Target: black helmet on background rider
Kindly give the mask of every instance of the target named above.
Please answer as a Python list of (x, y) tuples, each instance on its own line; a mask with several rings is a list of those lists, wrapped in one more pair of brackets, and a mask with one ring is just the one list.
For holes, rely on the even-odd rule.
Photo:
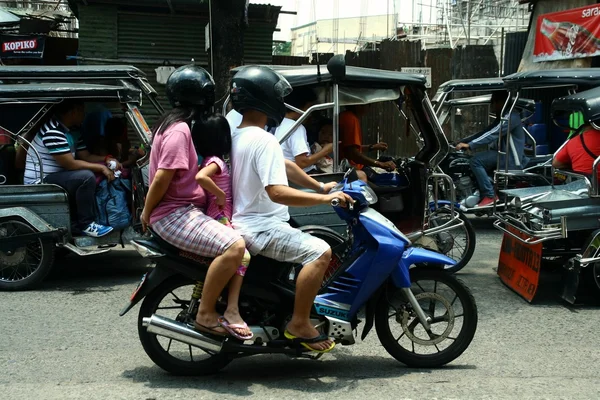
[(268, 118), (268, 125), (272, 127), (278, 127), (286, 115), (286, 110), (284, 98), (292, 92), (292, 87), (285, 78), (271, 68), (264, 66), (246, 66), (241, 69), (234, 75), (231, 85), (231, 99), (233, 107), (236, 111), (242, 114), (247, 110), (255, 110), (264, 113)]
[(186, 65), (175, 70), (169, 77), (166, 84), (166, 93), (169, 101), (173, 107), (197, 107), (208, 108), (213, 106), (215, 101), (215, 84), (211, 75), (204, 69), (195, 65)]

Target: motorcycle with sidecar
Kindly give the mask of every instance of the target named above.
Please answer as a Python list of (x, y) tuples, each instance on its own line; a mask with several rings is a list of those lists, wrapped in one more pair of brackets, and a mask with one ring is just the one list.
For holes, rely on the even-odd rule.
[(41, 183), (29, 185), (22, 185), (22, 173), (25, 166), (25, 157), (28, 153), (37, 162), (42, 174), (43, 170), (39, 153), (30, 145), (41, 126), (52, 116), (53, 106), (67, 100), (78, 100), (87, 105), (107, 105), (124, 114), (140, 143), (150, 150), (150, 130), (140, 110), (143, 98), (147, 99), (160, 114), (163, 110), (158, 102), (156, 92), (148, 83), (143, 73), (136, 68), (125, 66), (75, 66), (53, 67), (22, 66), (18, 67), (0, 67), (0, 136), (6, 142), (0, 152), (2, 160), (4, 184), (0, 185), (0, 290), (21, 290), (34, 288), (41, 283), (50, 271), (57, 256), (62, 253), (72, 253), (83, 257), (108, 252), (113, 246), (127, 244), (134, 238), (141, 238), (139, 217), (145, 200), (147, 177), (144, 169), (148, 162), (148, 152), (131, 170), (132, 185), (128, 203), (132, 217), (130, 226), (100, 238), (74, 235), (71, 230), (72, 200), (61, 186)]
[[(562, 270), (562, 298), (573, 305), (578, 299), (597, 301), (600, 297), (600, 186), (598, 180), (599, 156), (593, 160), (593, 172), (591, 176), (572, 171), (553, 169), (554, 173), (568, 177), (564, 185), (502, 190), (512, 199), (505, 209), (496, 213), (495, 227), (505, 233), (499, 261), (498, 274), (504, 283), (528, 301), (533, 301), (538, 291), (541, 270), (558, 265)], [(584, 126), (593, 128), (595, 134), (600, 134), (600, 87), (555, 99), (552, 104), (552, 115), (556, 124), (566, 129), (570, 127), (564, 123), (573, 112), (579, 114)], [(571, 140), (579, 140), (580, 131)]]

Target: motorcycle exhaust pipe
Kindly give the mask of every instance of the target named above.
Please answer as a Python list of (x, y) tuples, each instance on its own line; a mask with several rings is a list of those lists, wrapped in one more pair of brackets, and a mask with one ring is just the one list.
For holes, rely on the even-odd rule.
[(219, 353), (223, 347), (223, 342), (208, 337), (192, 329), (186, 324), (153, 314), (151, 317), (143, 318), (142, 326), (146, 327), (148, 332), (151, 333), (185, 343), (202, 349), (208, 351)]

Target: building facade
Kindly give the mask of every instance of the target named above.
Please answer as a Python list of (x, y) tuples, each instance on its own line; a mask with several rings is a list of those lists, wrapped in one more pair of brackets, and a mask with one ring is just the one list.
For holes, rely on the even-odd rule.
[(355, 51), (367, 47), (371, 44), (393, 36), (396, 30), (397, 18), (394, 14), (386, 15), (320, 20), (291, 29), (291, 55), (296, 56), (310, 56), (314, 53), (344, 53), (348, 50)]

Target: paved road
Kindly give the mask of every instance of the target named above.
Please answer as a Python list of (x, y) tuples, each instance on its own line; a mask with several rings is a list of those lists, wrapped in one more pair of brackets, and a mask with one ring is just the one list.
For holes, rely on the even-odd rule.
[(250, 398), (273, 399), (295, 398), (312, 399), (338, 398), (409, 399), (600, 399), (598, 332), (600, 325), (600, 313), (592, 307), (567, 308), (559, 301), (550, 297), (538, 305), (529, 305), (501, 284), (494, 272), (501, 236), (491, 229), (489, 221), (477, 221), (478, 245), (473, 261), (460, 275), (473, 291), (479, 306), (479, 328), (471, 347), (451, 365), (439, 370), (416, 370), (406, 368), (392, 359), (379, 344), (374, 333), (363, 343), (349, 347), (339, 347), (334, 353), (318, 361), (292, 360), (282, 356), (263, 356), (235, 361), (219, 375), (205, 378), (183, 378), (170, 376), (154, 365), (145, 354), (137, 338), (135, 311), (120, 319), (117, 314), (146, 268), (134, 251), (118, 251), (94, 259), (68, 258), (60, 263), (61, 267), (40, 291), (0, 294), (0, 399), (180, 399)]

